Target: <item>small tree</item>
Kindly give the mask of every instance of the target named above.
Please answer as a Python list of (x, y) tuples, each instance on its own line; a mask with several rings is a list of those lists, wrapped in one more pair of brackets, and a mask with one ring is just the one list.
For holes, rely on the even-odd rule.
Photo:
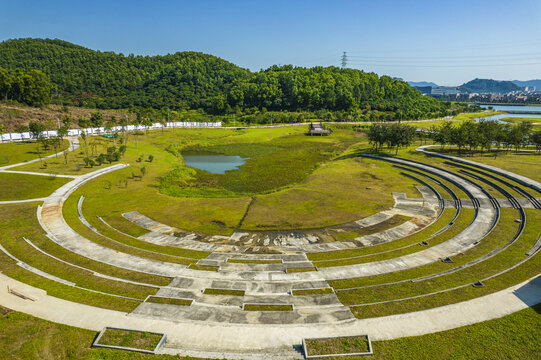
[(38, 139), (38, 141), (41, 136), (42, 132), (46, 131), (45, 130), (45, 125), (41, 123), (34, 122), (30, 122), (29, 126), (29, 130), (33, 138)]
[(95, 127), (98, 128), (102, 126), (103, 122), (103, 116), (100, 111), (91, 113), (90, 122), (94, 128)]
[(530, 137), (530, 139), (535, 146), (537, 151), (540, 152), (541, 152), (541, 131), (535, 131)]
[(73, 119), (70, 115), (64, 115), (62, 119), (62, 122), (64, 126), (68, 129), (69, 129), (72, 123)]

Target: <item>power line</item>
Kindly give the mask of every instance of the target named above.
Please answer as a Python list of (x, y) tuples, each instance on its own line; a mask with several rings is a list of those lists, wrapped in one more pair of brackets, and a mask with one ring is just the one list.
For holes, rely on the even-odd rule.
[(394, 64), (384, 63), (363, 63), (359, 62), (353, 64), (360, 66), (376, 66), (374, 67), (382, 66), (405, 67), (419, 67), (424, 68), (422, 67), (431, 68), (467, 68), (472, 67), (505, 66), (514, 66), (535, 65), (541, 65), (541, 62), (529, 63), (511, 63), (489, 64), (470, 64), (448, 65), (430, 65), (422, 64), (422, 65), (398, 63)]

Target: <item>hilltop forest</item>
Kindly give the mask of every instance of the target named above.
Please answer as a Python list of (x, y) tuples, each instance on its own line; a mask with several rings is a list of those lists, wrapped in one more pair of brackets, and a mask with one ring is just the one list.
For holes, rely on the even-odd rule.
[[(18, 39), (0, 42), (0, 66), (10, 73), (39, 71), (46, 75), (52, 84), (51, 102), (58, 104), (107, 109), (145, 108), (182, 110), (191, 109), (201, 109), (210, 114), (243, 114), (261, 111), (325, 111), (355, 114), (361, 118), (373, 120), (374, 115), (388, 119), (404, 118), (415, 119), (447, 115), (451, 109), (450, 103), (443, 102), (424, 96), (405, 82), (388, 77), (353, 69), (343, 69), (335, 67), (320, 67), (308, 68), (287, 66), (274, 66), (258, 72), (251, 72), (215, 56), (193, 52), (181, 52), (160, 56), (143, 56), (127, 55), (92, 50), (60, 40), (40, 39)], [(5, 89), (1, 96), (9, 98)]]

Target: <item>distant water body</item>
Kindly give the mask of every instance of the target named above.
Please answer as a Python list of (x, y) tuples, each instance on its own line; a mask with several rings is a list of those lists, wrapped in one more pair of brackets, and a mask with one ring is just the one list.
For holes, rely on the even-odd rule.
[[(478, 120), (495, 120), (499, 122), (506, 123), (500, 119), (504, 118), (537, 118), (541, 120), (541, 114), (538, 113), (541, 112), (541, 106), (513, 106), (497, 105), (493, 105), (493, 109), (497, 111), (506, 111), (519, 112), (521, 113), (505, 114), (501, 114), (485, 117), (475, 119)], [(480, 105), (484, 108), (487, 108), (491, 105)]]
[(210, 173), (219, 174), (225, 174), (226, 171), (231, 170), (236, 170), (245, 163), (246, 159), (239, 156), (218, 155), (200, 154), (190, 154), (182, 154), (186, 165), (200, 169), (206, 171)]
[[(521, 106), (497, 105), (493, 105), (492, 108), (496, 111), (509, 111), (525, 113), (532, 112), (541, 112), (541, 106)], [(481, 107), (486, 108), (487, 108), (492, 105), (481, 105)]]

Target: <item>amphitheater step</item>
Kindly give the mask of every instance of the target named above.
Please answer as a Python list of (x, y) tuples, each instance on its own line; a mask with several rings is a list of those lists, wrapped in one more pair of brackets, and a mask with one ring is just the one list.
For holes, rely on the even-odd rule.
[(138, 306), (129, 316), (138, 316), (163, 319), (167, 319), (174, 322), (199, 321), (210, 323), (228, 323), (251, 324), (305, 324), (328, 323), (338, 323), (346, 321), (354, 321), (354, 317), (348, 307), (323, 307), (300, 309), (295, 309), (292, 311), (245, 311), (238, 307), (203, 306), (198, 304), (193, 304), (190, 306), (180, 306), (145, 302)]

